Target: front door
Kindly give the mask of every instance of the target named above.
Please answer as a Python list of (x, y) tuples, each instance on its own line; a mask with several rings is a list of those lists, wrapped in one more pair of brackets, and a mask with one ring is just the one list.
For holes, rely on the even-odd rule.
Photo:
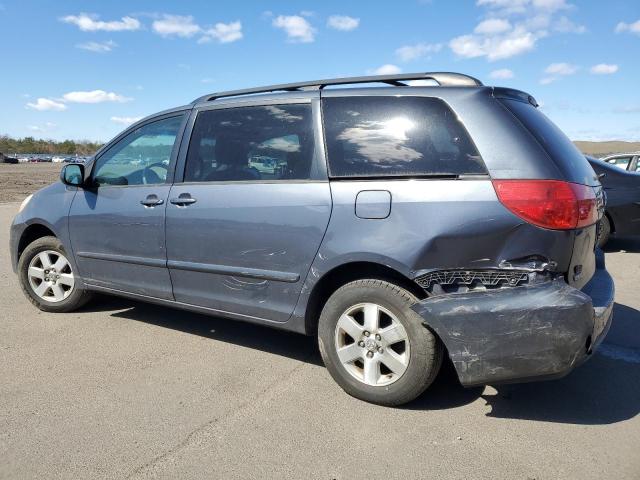
[(165, 299), (172, 299), (171, 283), (166, 264), (165, 233), (165, 210), (170, 188), (167, 178), (169, 170), (173, 166), (174, 148), (183, 120), (183, 115), (162, 118), (143, 125), (129, 133), (98, 157), (93, 166), (89, 188), (79, 190), (74, 199), (69, 214), (70, 237), (79, 272), (85, 282), (96, 286)]
[(261, 105), (201, 111), (197, 114), (185, 163), (183, 182), (176, 182), (171, 190), (167, 212), (167, 257), (176, 301), (205, 307), (243, 317), (254, 317), (285, 322), (293, 311), (303, 282), (321, 242), (332, 210), (330, 190), (314, 133), (311, 102), (280, 105)]

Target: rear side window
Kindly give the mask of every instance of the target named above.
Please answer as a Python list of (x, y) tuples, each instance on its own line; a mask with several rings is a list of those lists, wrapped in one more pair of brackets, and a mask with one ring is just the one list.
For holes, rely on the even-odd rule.
[(486, 170), (478, 152), (461, 122), (446, 104), (440, 99), (417, 97), (332, 97), (323, 99), (323, 116), (331, 177), (429, 176), (472, 174), (485, 174)]
[(630, 163), (632, 159), (632, 157), (614, 157), (616, 158), (608, 159), (605, 161), (608, 163), (614, 165), (620, 168), (625, 170), (628, 169)]
[(195, 123), (189, 147), (185, 171), (185, 182), (291, 180), (302, 180), (310, 178), (314, 152), (314, 137), (312, 123), (311, 106), (307, 104), (292, 104), (219, 109), (200, 112)]
[(562, 171), (567, 181), (585, 184), (590, 184), (594, 181), (592, 169), (584, 156), (558, 127), (539, 110), (531, 104), (517, 100), (502, 98), (501, 101), (515, 116), (533, 136)]

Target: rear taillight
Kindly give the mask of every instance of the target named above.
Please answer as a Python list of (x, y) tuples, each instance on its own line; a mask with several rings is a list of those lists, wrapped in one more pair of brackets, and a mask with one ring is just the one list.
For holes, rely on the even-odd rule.
[(598, 213), (595, 193), (592, 187), (579, 184), (553, 180), (493, 180), (494, 187), (500, 202), (516, 215), (528, 222), (544, 228), (562, 230), (579, 228), (594, 224), (598, 221)]

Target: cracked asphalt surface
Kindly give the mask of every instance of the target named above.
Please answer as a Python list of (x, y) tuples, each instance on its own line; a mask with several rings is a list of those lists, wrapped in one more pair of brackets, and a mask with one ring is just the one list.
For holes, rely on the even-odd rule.
[(314, 339), (224, 319), (208, 317), (115, 298), (100, 297), (80, 312), (61, 315), (38, 312), (22, 295), (9, 264), (8, 229), (18, 203), (0, 205), (0, 478), (194, 478), (300, 478), (341, 479), (374, 478), (640, 479), (640, 255), (640, 240), (616, 239), (608, 246), (607, 265), (616, 281), (617, 292), (614, 323), (601, 351), (569, 376), (557, 381), (470, 389), (461, 388), (448, 368), (425, 395), (404, 408), (392, 409), (367, 404), (345, 395), (324, 370)]

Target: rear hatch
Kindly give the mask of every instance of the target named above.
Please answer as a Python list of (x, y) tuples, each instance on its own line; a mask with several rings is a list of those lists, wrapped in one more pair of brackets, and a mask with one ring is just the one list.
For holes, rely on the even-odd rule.
[[(568, 284), (581, 289), (591, 278), (595, 270), (595, 250), (599, 231), (598, 222), (604, 213), (604, 197), (602, 187), (595, 173), (584, 156), (557, 126), (538, 110), (535, 100), (522, 92), (495, 88), (495, 96), (537, 141), (560, 172), (561, 181), (547, 181), (553, 186), (567, 187), (562, 183), (567, 183), (577, 195), (578, 205), (578, 222), (572, 227), (566, 224), (557, 227), (564, 229), (572, 228), (575, 232), (575, 237), (570, 265), (566, 275)], [(552, 225), (545, 227), (556, 228)]]

